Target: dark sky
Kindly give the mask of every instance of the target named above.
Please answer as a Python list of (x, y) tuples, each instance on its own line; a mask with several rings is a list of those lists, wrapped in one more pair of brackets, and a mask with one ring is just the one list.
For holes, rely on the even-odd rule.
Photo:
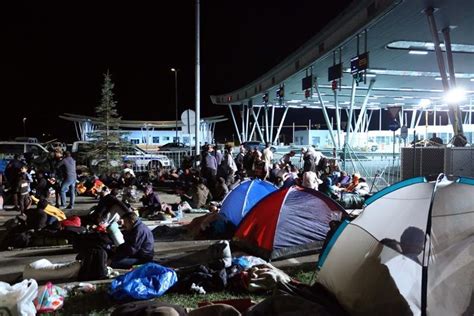
[[(2, 112), (0, 139), (6, 139), (23, 135), (22, 117), (27, 117), (26, 128), (28, 136), (40, 137), (44, 133), (52, 135), (43, 138), (57, 138), (71, 142), (75, 136), (73, 124), (60, 119), (58, 115), (65, 112), (88, 115), (94, 115), (94, 108), (100, 101), (100, 91), (104, 73), (109, 69), (115, 84), (114, 90), (119, 112), (124, 119), (141, 120), (173, 120), (175, 116), (174, 75), (170, 70), (171, 66), (180, 69), (178, 76), (179, 112), (194, 107), (195, 33), (195, 0), (155, 1), (101, 1), (9, 1), (0, 3), (0, 101)], [(203, 116), (223, 114), (228, 115), (228, 109), (210, 104), (209, 95), (229, 92), (252, 81), (276, 65), (315, 34), (330, 20), (349, 4), (350, 0), (319, 1), (311, 0), (289, 1), (245, 0), (240, 1), (220, 0), (201, 0), (201, 111)], [(231, 137), (231, 123), (217, 126), (217, 138)]]

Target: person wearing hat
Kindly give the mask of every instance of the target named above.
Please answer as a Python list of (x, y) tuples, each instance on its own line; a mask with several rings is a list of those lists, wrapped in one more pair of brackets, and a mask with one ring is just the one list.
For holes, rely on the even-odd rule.
[(313, 190), (318, 190), (319, 185), (323, 183), (322, 180), (321, 180), (318, 178), (316, 173), (312, 171), (307, 171), (303, 173), (303, 175), (302, 186), (306, 188), (315, 189)]
[(153, 260), (154, 252), (154, 241), (153, 234), (149, 228), (140, 220), (135, 212), (129, 212), (122, 215), (123, 224), (122, 224), (125, 242), (118, 247), (116, 253), (110, 258), (110, 266), (115, 269), (129, 269), (134, 265), (147, 263)]

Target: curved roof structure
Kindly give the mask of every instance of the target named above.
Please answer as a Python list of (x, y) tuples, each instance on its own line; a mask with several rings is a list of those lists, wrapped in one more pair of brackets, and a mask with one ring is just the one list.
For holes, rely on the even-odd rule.
[[(474, 96), (474, 39), (472, 33), (474, 2), (469, 0), (412, 0), (408, 1), (396, 0), (356, 0), (341, 14), (303, 46), (271, 70), (254, 81), (232, 92), (211, 96), (212, 102), (218, 105), (252, 105), (258, 107), (264, 105), (262, 98), (266, 92), (269, 97), (268, 104), (276, 107), (321, 108), (321, 101), (329, 108), (335, 108), (335, 99), (331, 83), (328, 79), (328, 68), (342, 61), (343, 76), (338, 87), (338, 107), (349, 108), (351, 101), (352, 86), (351, 59), (367, 50), (369, 54), (369, 65), (365, 82), (360, 82), (356, 88), (353, 104), (354, 108), (361, 108), (364, 99), (372, 87), (366, 109), (376, 109), (401, 105), (404, 109), (419, 108), (420, 99), (431, 99), (431, 106), (443, 111), (443, 83), (440, 77), (440, 70), (435, 52), (434, 40), (425, 10), (432, 7), (439, 38), (443, 44), (445, 39), (442, 30), (449, 30), (450, 40), (452, 44), (453, 62), (457, 86), (463, 86), (470, 96)], [(302, 79), (311, 74), (317, 78), (308, 98), (302, 88)], [(284, 102), (279, 102), (276, 91), (284, 85)], [(446, 60), (446, 47), (441, 43), (447, 73), (450, 59)], [(460, 105), (461, 109), (469, 107), (469, 98)], [(371, 80), (375, 81), (370, 88)]]

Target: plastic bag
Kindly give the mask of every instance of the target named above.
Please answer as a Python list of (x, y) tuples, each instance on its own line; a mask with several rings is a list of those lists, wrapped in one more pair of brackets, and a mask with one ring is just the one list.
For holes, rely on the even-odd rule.
[(53, 312), (59, 309), (63, 306), (64, 302), (64, 297), (67, 296), (67, 292), (60, 287), (54, 285), (50, 282), (47, 283), (38, 290), (38, 296), (35, 301), (36, 309), (39, 313), (48, 313)]
[(161, 296), (171, 287), (177, 282), (177, 276), (175, 271), (169, 268), (153, 263), (147, 263), (130, 272), (116, 278), (110, 285), (109, 293), (115, 300), (122, 300), (141, 299), (145, 300)]
[(36, 315), (36, 310), (33, 301), (36, 297), (38, 292), (38, 283), (32, 279), (30, 280), (25, 280), (12, 286), (10, 284), (0, 281), (0, 315), (13, 315), (11, 316), (20, 315), (25, 316)]

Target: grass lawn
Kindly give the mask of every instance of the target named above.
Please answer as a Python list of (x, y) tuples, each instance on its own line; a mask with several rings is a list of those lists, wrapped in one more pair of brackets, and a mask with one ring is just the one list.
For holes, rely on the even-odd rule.
[[(109, 297), (107, 293), (108, 285), (96, 288), (98, 289), (93, 293), (85, 294), (67, 298), (64, 307), (54, 315), (108, 315), (113, 311), (114, 307), (120, 304)], [(272, 294), (268, 294), (236, 293), (224, 291), (204, 294), (184, 294), (168, 293), (154, 300), (170, 303), (187, 307), (197, 307), (199, 302), (244, 298), (250, 298), (257, 303)], [(282, 269), (293, 278), (302, 282), (309, 284), (313, 277), (315, 269), (315, 264), (311, 263), (289, 268)]]

